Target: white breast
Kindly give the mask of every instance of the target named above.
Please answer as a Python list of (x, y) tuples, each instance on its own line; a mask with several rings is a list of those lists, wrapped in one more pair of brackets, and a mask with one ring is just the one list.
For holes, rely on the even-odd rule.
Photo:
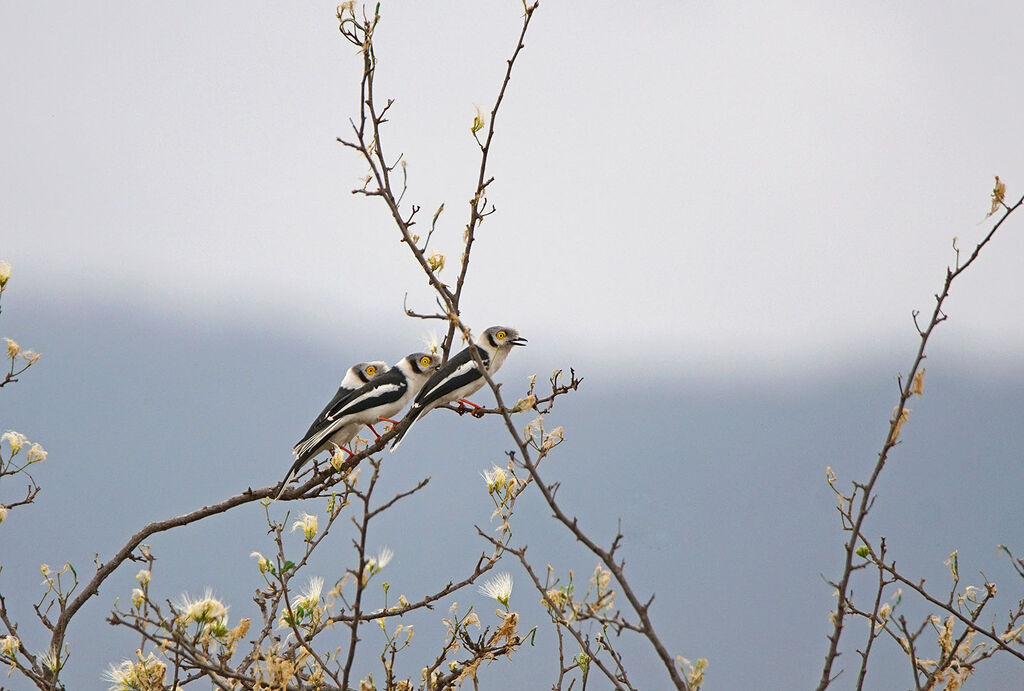
[(497, 349), (491, 354), (491, 358), (488, 370), (489, 374), (493, 375), (500, 368), (511, 349), (510, 347), (502, 347)]

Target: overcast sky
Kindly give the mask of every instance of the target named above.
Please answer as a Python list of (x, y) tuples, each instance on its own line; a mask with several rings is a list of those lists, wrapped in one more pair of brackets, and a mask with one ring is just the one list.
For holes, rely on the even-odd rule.
[[(957, 235), (964, 247), (981, 236), (994, 174), (1003, 176), (1011, 196), (1024, 190), (1024, 137), (1020, 135), (1019, 34), (1024, 8), (1018, 3), (936, 6), (925, 3), (835, 5), (646, 3), (641, 11), (618, 3), (547, 3), (537, 13), (499, 120), (491, 165), (496, 213), (481, 230), (470, 277), (465, 316), (476, 326), (512, 321), (527, 333), (556, 343), (580, 362), (635, 355), (681, 370), (708, 361), (749, 372), (830, 365), (907, 340), (911, 308), (928, 309)], [(382, 344), (418, 341), (424, 326), (401, 317), (402, 295), (426, 311), (431, 297), (378, 202), (350, 195), (366, 167), (334, 141), (357, 109), (358, 55), (338, 34), (332, 5), (164, 3), (101, 4), (7, 3), (0, 32), (5, 105), (0, 114), (3, 253), (32, 294), (90, 296), (153, 311), (272, 323), (302, 338), (337, 341), (357, 331)], [(389, 151), (406, 153), (411, 186), (406, 200), (422, 205), (424, 218), (446, 203), (434, 244), (457, 260), (478, 155), (469, 131), (475, 104), (490, 105), (518, 29), (518, 2), (384, 3), (378, 50), (380, 94), (397, 98), (385, 136)], [(1014, 356), (1024, 346), (1019, 265), (1024, 233), (1010, 229), (949, 303), (957, 334), (982, 353)]]
[[(836, 576), (842, 539), (823, 469), (832, 464), (844, 481), (864, 478), (883, 437), (897, 370), (908, 366), (916, 343), (909, 312), (932, 307), (956, 235), (965, 249), (983, 236), (994, 174), (1003, 178), (1013, 199), (1024, 192), (1020, 34), (1024, 4), (807, 4), (547, 2), (535, 16), (501, 112), (490, 164), (496, 213), (480, 229), (467, 285), (465, 317), (477, 328), (511, 322), (531, 341), (505, 365), (500, 378), (519, 391), (529, 373), (576, 365), (589, 381), (552, 416), (569, 440), (554, 467), (570, 507), (607, 535), (622, 517), (637, 586), (658, 595), (657, 614), (674, 651), (712, 657), (714, 688), (751, 688), (768, 676), (792, 687), (816, 683), (832, 599), (820, 575)], [(0, 332), (45, 353), (36, 370), (0, 398), (0, 429), (16, 428), (49, 448), (39, 505), (11, 515), (0, 533), (5, 593), (38, 593), (38, 562), (87, 564), (110, 553), (138, 526), (280, 478), (290, 461), (288, 450), (353, 360), (397, 358), (419, 347), (425, 324), (401, 316), (404, 294), (415, 309), (430, 311), (433, 298), (379, 201), (350, 195), (367, 169), (336, 141), (358, 109), (359, 55), (338, 35), (333, 3), (18, 3), (0, 8), (0, 145), (0, 257), (15, 267)], [(993, 545), (1021, 543), (1019, 505), (1022, 378), (975, 377), (1023, 367), (1024, 223), (1013, 220), (953, 293), (929, 363), (928, 396), (918, 402), (871, 524), (917, 572), (943, 584), (945, 555), (958, 546), (974, 567), (1007, 577)], [(476, 105), (491, 104), (520, 27), (518, 2), (397, 2), (384, 2), (377, 46), (379, 95), (396, 97), (384, 141), (408, 160), (409, 202), (421, 205), (423, 221), (446, 203), (432, 244), (450, 255), (443, 278), (453, 281), (479, 154), (469, 131)], [(377, 538), (397, 548), (396, 573), (414, 592), (447, 576), (436, 560), (434, 524), (451, 518), (469, 560), (479, 548), (470, 526), (491, 513), (478, 476), (508, 444), (485, 425), (437, 413), (386, 467), (400, 486), (429, 473), (437, 480)], [(261, 509), (251, 509), (156, 541), (167, 555), (165, 594), (214, 586), (242, 616), (258, 575), (237, 570), (265, 540)], [(112, 637), (101, 617), (134, 583), (126, 571), (110, 582), (79, 625), (74, 677), (84, 689), (136, 640)], [(523, 539), (564, 568), (591, 569), (591, 558), (560, 550), (541, 510), (524, 513)], [(192, 565), (227, 542), (234, 551), (199, 584)], [(454, 518), (446, 504), (453, 495), (470, 499)], [(898, 658), (883, 679), (907, 681)], [(454, 456), (448, 443), (457, 428), (466, 445)], [(843, 660), (852, 682), (855, 640)]]

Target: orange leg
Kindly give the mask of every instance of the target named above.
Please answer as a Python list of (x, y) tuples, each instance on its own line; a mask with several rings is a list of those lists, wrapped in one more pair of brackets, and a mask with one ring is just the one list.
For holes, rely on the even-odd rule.
[(460, 406), (460, 415), (463, 408), (467, 409), (474, 417), (479, 417), (483, 416), (480, 412), (484, 406), (473, 403), (467, 399), (457, 399)]

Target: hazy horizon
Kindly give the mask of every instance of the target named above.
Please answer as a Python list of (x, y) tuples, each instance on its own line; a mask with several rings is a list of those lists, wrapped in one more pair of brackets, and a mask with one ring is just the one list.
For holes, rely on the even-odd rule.
[[(597, 540), (608, 541), (621, 518), (627, 573), (638, 591), (657, 595), (651, 613), (672, 654), (710, 657), (708, 688), (751, 688), (768, 675), (782, 687), (812, 685), (824, 654), (830, 591), (822, 579), (839, 572), (843, 538), (824, 474), (830, 465), (843, 483), (867, 477), (896, 396), (893, 372), (881, 366), (772, 386), (764, 381), (738, 379), (717, 388), (700, 379), (643, 377), (633, 386), (583, 367), (581, 390), (560, 400), (548, 423), (565, 426), (566, 443), (547, 461), (546, 476), (562, 482), (559, 498)], [(45, 358), (0, 397), (3, 423), (43, 443), (51, 455), (34, 473), (43, 490), (35, 505), (11, 512), (0, 531), (4, 568), (0, 581), (26, 641), (36, 649), (44, 642), (25, 602), (39, 597), (39, 564), (72, 561), (81, 574), (89, 574), (94, 552), (103, 562), (142, 524), (187, 511), (246, 489), (277, 483), (290, 461), (289, 448), (334, 386), (349, 351), (295, 345), (292, 334), (198, 320), (187, 327), (152, 314), (130, 314), (106, 307), (68, 312), (31, 306), (14, 290), (5, 295), (3, 322), (29, 334)], [(938, 587), (949, 578), (942, 561), (957, 547), (966, 583), (982, 570), (1013, 598), (1012, 572), (994, 546), (1024, 544), (1024, 528), (1006, 518), (1017, 502), (1024, 376), (979, 381), (946, 355), (942, 366), (930, 359), (926, 386), (879, 485), (879, 502), (868, 522), (869, 534), (886, 536), (899, 564)], [(486, 526), (492, 509), (479, 473), (501, 459), (510, 442), (497, 420), (478, 421), (438, 411), (419, 423), (398, 454), (384, 454), (384, 492), (401, 490), (430, 475), (428, 488), (384, 516), (370, 537), (374, 549), (385, 543), (397, 552), (386, 577), (400, 593), (425, 594), (471, 566), (484, 548), (472, 526)], [(150, 539), (158, 558), (153, 584), (161, 599), (210, 588), (231, 605), (231, 622), (253, 614), (250, 592), (262, 582), (249, 552), (269, 549), (261, 507), (253, 505)], [(105, 665), (130, 655), (138, 640), (101, 622), (116, 597), (127, 601), (136, 568), (125, 564), (73, 622), (68, 680), (75, 686), (94, 687)], [(550, 523), (549, 513), (531, 495), (521, 503), (515, 535), (539, 562), (589, 575), (595, 562)], [(546, 339), (533, 339), (509, 359), (498, 377), (511, 396), (550, 358)], [(544, 638), (522, 663), (482, 672), (485, 685), (505, 676), (535, 686), (551, 679)], [(345, 529), (341, 528), (306, 574), (330, 577), (352, 557)], [(512, 563), (501, 563), (517, 580), (513, 600), (529, 626), (542, 624), (526, 579)], [(904, 679), (903, 662), (883, 645), (873, 679), (888, 686)], [(1020, 678), (1011, 662), (983, 665), (974, 684), (984, 686)], [(416, 620), (418, 652), (436, 642), (438, 612)], [(276, 519), (323, 507), (316, 500), (273, 505)], [(470, 588), (455, 598), (490, 613), (484, 598)], [(657, 685), (642, 662), (633, 673), (641, 686)], [(641, 645), (623, 642), (641, 660), (648, 659)], [(861, 640), (855, 624), (849, 646)], [(849, 669), (852, 647), (840, 664)], [(374, 350), (353, 342), (353, 351)]]

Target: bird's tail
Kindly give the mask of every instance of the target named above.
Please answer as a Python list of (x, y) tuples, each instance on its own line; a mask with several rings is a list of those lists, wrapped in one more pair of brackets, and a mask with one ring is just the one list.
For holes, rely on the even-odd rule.
[(404, 437), (411, 429), (422, 412), (422, 407), (415, 405), (411, 408), (408, 424), (402, 429), (398, 433), (392, 442), (389, 451), (394, 452), (398, 447), (404, 438)]
[(280, 485), (280, 488), (274, 498), (276, 501), (281, 496), (298, 474), (298, 472), (308, 459), (308, 456), (299, 455), (299, 456), (290, 468), (288, 473)]

